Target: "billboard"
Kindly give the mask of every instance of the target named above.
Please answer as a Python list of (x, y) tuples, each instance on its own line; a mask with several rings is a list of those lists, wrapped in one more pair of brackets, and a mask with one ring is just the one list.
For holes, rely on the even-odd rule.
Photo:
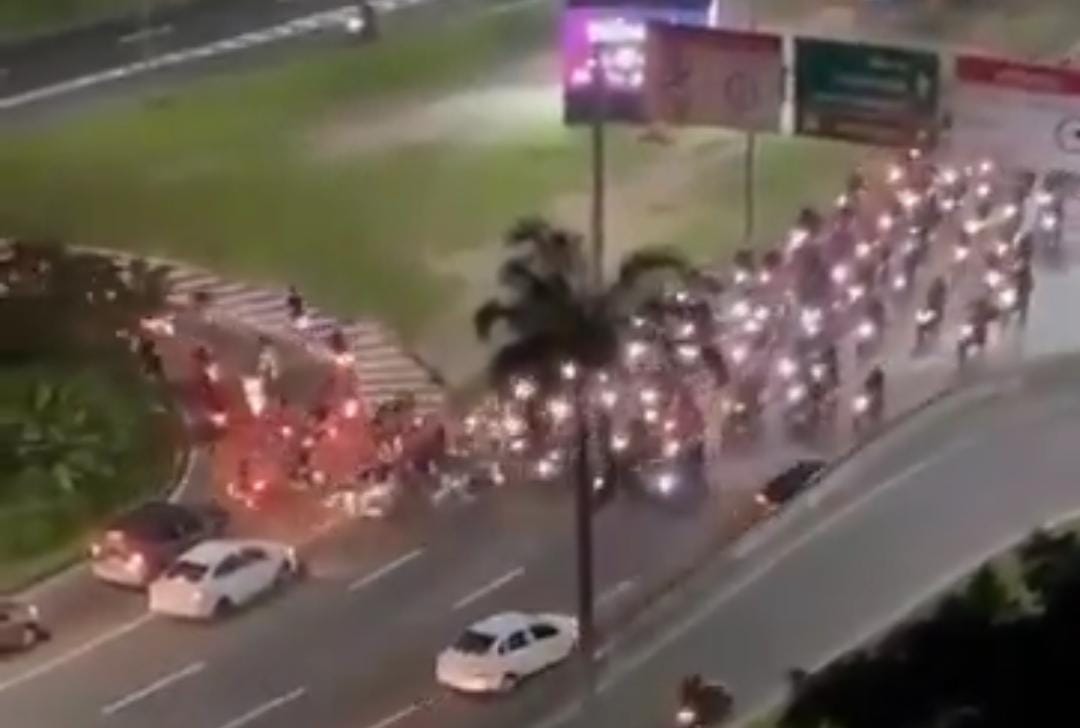
[(643, 98), (646, 58), (646, 29), (648, 21), (656, 21), (703, 26), (709, 23), (711, 0), (570, 0), (563, 11), (561, 33), (562, 77), (564, 100), (564, 118), (567, 123), (589, 123), (598, 112), (607, 120), (641, 124), (645, 118)]
[(796, 66), (795, 77), (796, 133), (887, 146), (908, 146), (921, 143), (938, 129), (938, 106), (940, 91), (940, 60), (937, 54), (917, 50), (838, 41), (797, 38), (795, 44)]
[(954, 86), (948, 100), (948, 139), (951, 149), (958, 154), (975, 156), (990, 155), (1027, 168), (1044, 171), (1059, 170), (1080, 173), (1080, 70), (965, 54), (956, 59)]
[(646, 56), (649, 60), (645, 75), (645, 109), (648, 120), (677, 125), (700, 125), (730, 127), (758, 131), (779, 131), (782, 113), (784, 74), (782, 37), (776, 35), (653, 23), (649, 25)]

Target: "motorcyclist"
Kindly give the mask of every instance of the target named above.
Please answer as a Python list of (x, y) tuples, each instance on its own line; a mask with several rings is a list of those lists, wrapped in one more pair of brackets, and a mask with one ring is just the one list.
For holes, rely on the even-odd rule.
[(880, 420), (885, 408), (885, 376), (884, 372), (880, 366), (875, 366), (869, 373), (864, 382), (864, 392), (869, 398), (869, 406), (868, 413), (871, 419), (876, 421)]
[(193, 350), (192, 357), (197, 378), (205, 382), (216, 382), (219, 377), (218, 365), (208, 347), (204, 345), (199, 345)]
[(1026, 323), (1030, 302), (1031, 295), (1034, 287), (1034, 279), (1030, 263), (1022, 264), (1017, 269), (1014, 275), (1015, 284), (1017, 293), (1017, 305), (1018, 319), (1021, 327)]
[(371, 0), (359, 0), (359, 13), (363, 24), (361, 35), (364, 40), (374, 40), (378, 38), (379, 34), (379, 18)]
[(276, 381), (280, 373), (280, 369), (276, 353), (271, 340), (265, 336), (260, 336), (258, 343), (257, 366), (258, 374), (268, 382)]
[(137, 340), (136, 349), (142, 365), (143, 372), (148, 376), (155, 379), (161, 379), (164, 373), (162, 358), (158, 352), (157, 347), (154, 341), (148, 337), (144, 336), (139, 336)]
[(733, 706), (733, 699), (728, 689), (721, 684), (708, 682), (698, 674), (693, 674), (683, 679), (679, 688), (680, 724), (688, 726), (712, 726), (717, 725), (729, 717)]
[(304, 299), (295, 286), (290, 285), (286, 297), (286, 305), (291, 322), (295, 325), (299, 324), (304, 317), (305, 309)]
[(944, 310), (947, 300), (947, 285), (945, 279), (941, 276), (936, 276), (930, 284), (927, 294), (927, 307), (933, 310), (940, 316)]

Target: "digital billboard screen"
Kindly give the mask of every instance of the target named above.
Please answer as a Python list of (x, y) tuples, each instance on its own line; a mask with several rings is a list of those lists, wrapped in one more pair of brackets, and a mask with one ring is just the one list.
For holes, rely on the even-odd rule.
[(632, 2), (609, 0), (569, 0), (563, 12), (561, 39), (564, 116), (567, 123), (588, 123), (600, 112), (606, 120), (639, 123), (644, 121), (644, 93), (647, 22), (656, 21), (702, 26), (710, 23), (712, 0), (636, 0)]

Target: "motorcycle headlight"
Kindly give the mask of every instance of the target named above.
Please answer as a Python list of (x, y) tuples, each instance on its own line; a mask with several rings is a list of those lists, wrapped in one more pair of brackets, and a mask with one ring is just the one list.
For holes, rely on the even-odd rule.
[(856, 414), (860, 414), (864, 413), (869, 409), (870, 401), (869, 397), (864, 394), (856, 396), (853, 402), (853, 409)]
[(692, 726), (697, 720), (697, 712), (691, 708), (683, 707), (678, 710), (676, 714), (676, 723), (680, 726), (687, 727)]
[(782, 357), (778, 363), (778, 371), (781, 377), (785, 379), (789, 379), (795, 375), (798, 369), (797, 363), (791, 357)]
[(801, 385), (793, 385), (789, 387), (786, 394), (787, 400), (790, 404), (796, 404), (802, 401), (806, 395), (806, 387), (800, 384)]

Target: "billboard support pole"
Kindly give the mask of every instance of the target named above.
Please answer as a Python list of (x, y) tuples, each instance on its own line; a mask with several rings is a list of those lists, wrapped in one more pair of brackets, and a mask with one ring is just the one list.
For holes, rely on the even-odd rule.
[(592, 62), (596, 75), (593, 86), (591, 141), (592, 191), (590, 227), (592, 243), (592, 284), (595, 290), (599, 291), (603, 284), (605, 245), (605, 206), (606, 184), (605, 166), (606, 86), (602, 65), (601, 44), (595, 44), (592, 50)]
[[(751, 130), (746, 132), (745, 143), (744, 168), (744, 246), (748, 248), (752, 246), (755, 229), (755, 197), (756, 133)], [(749, 30), (756, 30), (756, 16), (753, 5), (753, 0), (747, 0), (747, 21)]]
[[(588, 449), (589, 433), (583, 398), (579, 396), (577, 400), (580, 435), (577, 476), (575, 486), (576, 555), (577, 567), (577, 614), (579, 634), (579, 644), (583, 673), (583, 693), (588, 705), (595, 691), (595, 653), (596, 645), (594, 580), (592, 472), (590, 466)], [(606, 180), (605, 172), (606, 80), (602, 63), (602, 46), (597, 45), (592, 48), (593, 80), (592, 84), (591, 155), (592, 179), (591, 230), (592, 258), (589, 284), (598, 295), (603, 286), (604, 238)]]

